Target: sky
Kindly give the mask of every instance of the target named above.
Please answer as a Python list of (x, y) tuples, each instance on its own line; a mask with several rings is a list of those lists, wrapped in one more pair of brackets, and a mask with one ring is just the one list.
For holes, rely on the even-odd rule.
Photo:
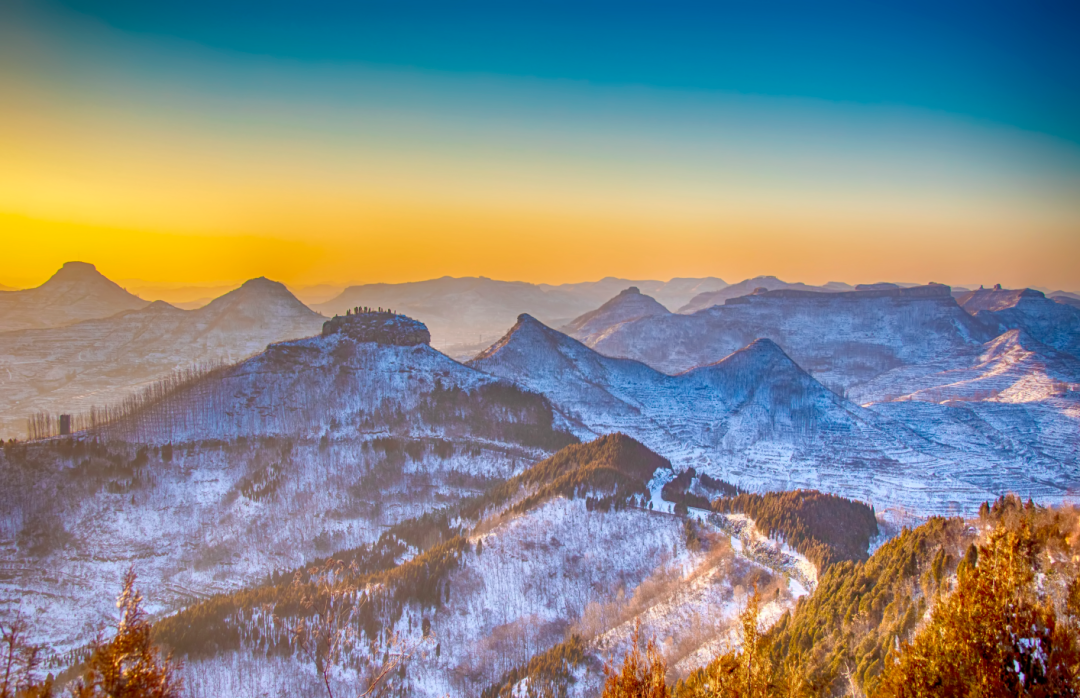
[(621, 276), (636, 279), (717, 276), (731, 282), (762, 274), (811, 283), (897, 281), (1080, 289), (1080, 13), (1075, 2), (662, 2), (289, 2), (82, 0), (61, 3), (4, 0), (0, 16), (0, 284), (36, 286), (67, 260), (90, 261), (111, 278), (212, 285), (263, 275), (293, 284), (398, 282), (452, 275), (557, 283)]

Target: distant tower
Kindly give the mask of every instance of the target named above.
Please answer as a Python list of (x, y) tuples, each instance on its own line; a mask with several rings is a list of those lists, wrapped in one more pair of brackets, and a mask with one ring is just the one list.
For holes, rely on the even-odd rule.
[(67, 414), (60, 414), (59, 421), (60, 435), (62, 436), (71, 434), (71, 415)]

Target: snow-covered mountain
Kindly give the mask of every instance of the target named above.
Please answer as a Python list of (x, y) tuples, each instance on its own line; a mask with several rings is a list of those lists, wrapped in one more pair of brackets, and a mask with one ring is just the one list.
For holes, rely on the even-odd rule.
[(1080, 308), (1046, 298), (1042, 292), (1032, 289), (1006, 290), (998, 285), (991, 289), (981, 289), (970, 292), (958, 299), (959, 304), (968, 312), (985, 323), (996, 323), (1000, 330), (1022, 329), (1035, 339), (1052, 347), (1080, 357)]
[[(133, 561), (155, 612), (174, 608), (210, 594), (251, 585), (275, 571), (299, 567), (316, 558), (377, 540), (386, 527), (478, 493), (576, 440), (556, 425), (559, 419), (545, 399), (449, 359), (416, 338), (419, 323), (387, 314), (371, 314), (330, 320), (321, 336), (270, 345), (260, 356), (212, 372), (162, 394), (152, 394), (122, 417), (71, 437), (8, 445), (0, 451), (0, 546), (0, 602), (17, 600), (23, 608), (55, 619), (46, 638), (52, 647), (73, 648), (91, 638), (114, 607), (107, 593)], [(379, 335), (357, 339), (349, 323), (376, 327)]]
[(607, 277), (595, 282), (585, 282), (556, 285), (540, 284), (546, 290), (556, 290), (589, 299), (594, 307), (604, 302), (630, 286), (636, 287), (643, 293), (653, 298), (670, 310), (680, 308), (697, 295), (720, 290), (729, 286), (726, 282), (716, 277), (694, 278), (674, 278), (666, 282), (654, 280), (631, 280), (612, 277)]
[(830, 388), (842, 391), (900, 366), (925, 363), (959, 352), (970, 352), (1000, 333), (997, 325), (967, 314), (953, 299), (948, 286), (934, 285), (910, 288), (826, 293), (788, 290), (758, 292), (691, 314), (656, 315), (621, 324), (592, 343), (592, 347), (604, 355), (636, 359), (666, 373), (675, 373), (712, 363), (761, 337), (773, 340), (800, 366)]
[(555, 290), (545, 290), (533, 284), (502, 281), (485, 278), (442, 278), (418, 282), (397, 284), (371, 284), (348, 287), (336, 298), (312, 307), (327, 315), (342, 314), (354, 307), (389, 308), (416, 318), (427, 325), (432, 334), (433, 346), (456, 357), (469, 358), (496, 339), (520, 312), (530, 312), (559, 325), (594, 307), (591, 300)]
[(859, 403), (915, 400), (938, 403), (950, 401), (990, 401), (1010, 403), (1035, 402), (1063, 396), (1080, 389), (1080, 359), (1035, 340), (1025, 330), (1013, 329), (991, 340), (972, 352), (954, 354), (926, 364), (911, 365), (889, 371), (850, 391), (849, 397)]
[(652, 281), (634, 281), (609, 277), (596, 282), (556, 285), (501, 281), (487, 278), (444, 278), (397, 284), (371, 284), (349, 287), (334, 299), (312, 306), (327, 315), (342, 314), (355, 307), (388, 308), (404, 313), (425, 323), (431, 331), (433, 346), (455, 358), (463, 360), (471, 358), (502, 335), (518, 314), (527, 313), (540, 318), (554, 326), (560, 326), (591, 310), (630, 285), (652, 294), (669, 307), (678, 307), (691, 293), (724, 287), (721, 279), (674, 279), (668, 282)]
[[(527, 389), (546, 395), (582, 437), (619, 431), (629, 434), (671, 460), (678, 471), (693, 466), (697, 471), (754, 490), (808, 487), (874, 503), (880, 509), (896, 506), (924, 514), (977, 507), (980, 502), (1006, 491), (1019, 491), (1039, 499), (1057, 501), (1080, 482), (1076, 470), (1076, 454), (1058, 449), (1032, 460), (1031, 453), (1077, 418), (1065, 416), (1045, 432), (1033, 426), (1021, 434), (1009, 435), (1010, 425), (999, 421), (989, 429), (995, 433), (977, 444), (962, 436), (950, 441), (947, 435), (929, 435), (891, 413), (859, 407), (827, 389), (793, 362), (774, 341), (759, 339), (715, 363), (671, 377), (636, 361), (606, 357), (525, 315), (509, 334), (468, 365), (515, 381)], [(994, 440), (1011, 439), (1016, 448), (1005, 451), (995, 450)], [(933, 406), (940, 413), (953, 415), (946, 406)]]
[(759, 287), (770, 291), (779, 290), (794, 290), (820, 292), (836, 292), (853, 290), (851, 286), (837, 282), (831, 282), (823, 286), (813, 286), (799, 282), (791, 283), (783, 281), (773, 276), (759, 276), (730, 285), (722, 289), (704, 292), (694, 296), (686, 304), (679, 306), (677, 312), (685, 314), (693, 313), (703, 309), (718, 305), (722, 305), (729, 299), (753, 294)]
[(582, 315), (562, 328), (564, 332), (589, 344), (593, 343), (603, 334), (622, 323), (648, 316), (670, 314), (669, 310), (650, 296), (642, 294), (638, 287), (629, 287), (598, 308)]
[(145, 308), (150, 303), (128, 292), (99, 273), (92, 264), (81, 262), (67, 262), (52, 277), (39, 287), (24, 290), (0, 292), (0, 332), (37, 328), (59, 327), (86, 320), (109, 317), (119, 312)]
[[(375, 609), (352, 653), (378, 662), (379, 651), (366, 635), (391, 632), (426, 651), (395, 678), (399, 687), (416, 696), (479, 695), (489, 687), (516, 681), (513, 669), (522, 670), (530, 660), (569, 639), (579, 654), (564, 681), (572, 695), (594, 695), (603, 676), (600, 665), (608, 653), (625, 653), (636, 621), (649, 637), (667, 637), (677, 629), (694, 629), (682, 643), (663, 647), (665, 657), (681, 676), (705, 663), (725, 637), (750, 588), (757, 583), (769, 600), (763, 619), (770, 623), (807, 590), (783, 576), (789, 571), (805, 581), (817, 574), (805, 559), (772, 541), (768, 547), (776, 554), (760, 563), (748, 547), (732, 548), (729, 536), (698, 511), (693, 521), (649, 508), (638, 496), (600, 507), (597, 497), (616, 491), (604, 485), (621, 479), (641, 488), (668, 464), (664, 460), (625, 435), (614, 434), (587, 444), (572, 446), (535, 465), (482, 499), (488, 505), (479, 521), (466, 517), (466, 529), (444, 531), (444, 545), (430, 545), (421, 555), (409, 550), (398, 572), (366, 579), (387, 596), (370, 604)], [(219, 695), (255, 696), (313, 678), (311, 662), (297, 655), (276, 663), (260, 662), (259, 639), (288, 633), (288, 623), (279, 612), (262, 621), (248, 599), (279, 599), (278, 592), (264, 586), (262, 593), (232, 595), (232, 604), (240, 610), (222, 619), (220, 627), (238, 640), (213, 659), (191, 661), (185, 671), (194, 698)], [(209, 644), (205, 629), (216, 611), (208, 603), (169, 620), (163, 638), (192, 637), (190, 651)], [(238, 660), (261, 668), (241, 686), (233, 684), (228, 670)], [(345, 667), (333, 676), (344, 686), (354, 677)], [(750, 525), (742, 535), (749, 545), (758, 537)]]
[(37, 412), (78, 413), (117, 402), (147, 384), (192, 366), (235, 362), (260, 352), (270, 343), (318, 334), (325, 319), (299, 302), (282, 284), (262, 278), (254, 279), (197, 310), (182, 310), (159, 301), (101, 319), (89, 320), (57, 328), (15, 331), (0, 336), (0, 438), (25, 437), (27, 417)]

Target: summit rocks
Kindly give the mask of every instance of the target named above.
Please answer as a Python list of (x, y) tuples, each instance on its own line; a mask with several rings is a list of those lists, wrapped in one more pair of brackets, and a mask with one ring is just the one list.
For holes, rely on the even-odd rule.
[(388, 345), (404, 346), (429, 345), (431, 340), (430, 333), (424, 324), (407, 316), (384, 312), (369, 312), (334, 317), (323, 324), (322, 334), (324, 337), (336, 334), (342, 334), (358, 342), (371, 342)]

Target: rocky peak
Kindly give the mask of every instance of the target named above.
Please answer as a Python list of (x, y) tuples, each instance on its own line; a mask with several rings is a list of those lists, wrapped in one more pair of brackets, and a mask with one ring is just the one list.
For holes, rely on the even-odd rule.
[(406, 316), (393, 313), (392, 312), (362, 312), (336, 316), (323, 324), (322, 336), (341, 334), (359, 342), (369, 342), (387, 345), (412, 346), (423, 344), (430, 344), (430, 333), (424, 324)]
[(668, 309), (650, 296), (642, 294), (637, 286), (630, 286), (598, 308), (580, 316), (565, 326), (563, 330), (571, 335), (588, 343), (590, 336), (607, 331), (613, 326), (648, 316), (668, 314)]

